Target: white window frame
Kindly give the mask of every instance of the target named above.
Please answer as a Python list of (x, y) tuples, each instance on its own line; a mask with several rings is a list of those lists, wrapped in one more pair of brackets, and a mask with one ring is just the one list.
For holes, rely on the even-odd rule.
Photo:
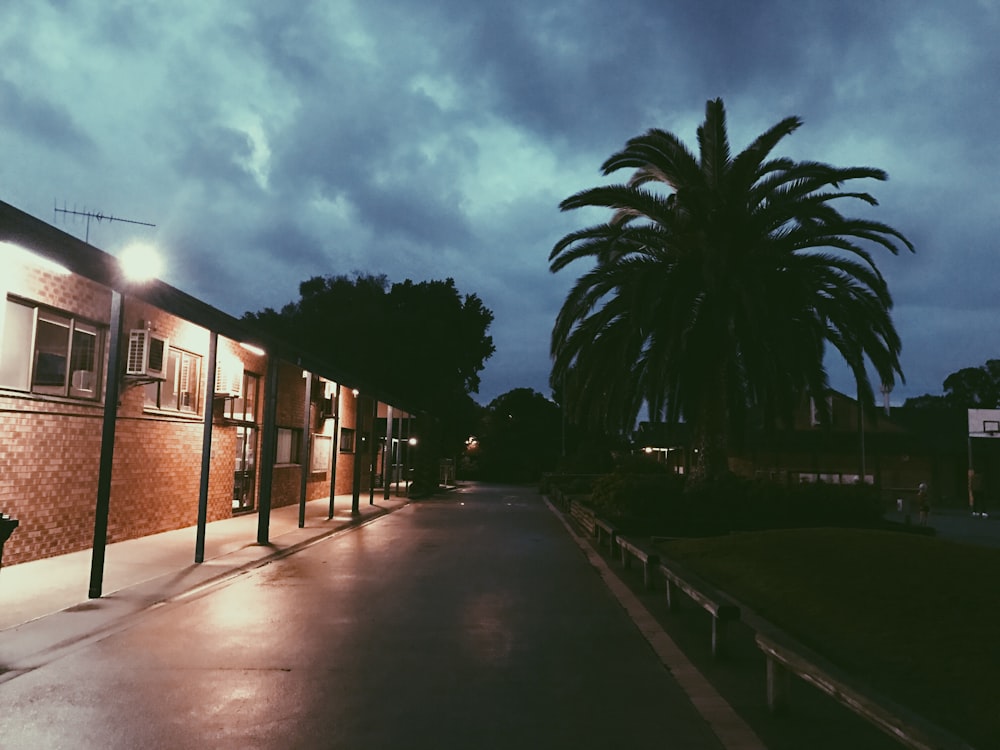
[[(62, 310), (9, 295), (3, 302), (4, 307), (0, 312), (0, 388), (29, 392), (41, 396), (52, 396), (96, 401), (101, 398), (104, 361), (104, 348), (107, 337), (107, 327)], [(44, 342), (40, 330), (41, 325), (65, 328), (65, 346), (56, 346), (50, 351), (43, 351)], [(61, 361), (61, 382), (41, 382), (41, 364), (44, 355), (50, 355)], [(80, 346), (83, 340), (89, 342), (84, 355), (86, 362), (80, 362)], [(13, 325), (16, 316), (20, 316), (21, 328), (15, 329)], [(88, 368), (74, 367), (81, 364), (90, 364)], [(81, 334), (88, 339), (79, 339)]]
[(179, 413), (197, 415), (201, 409), (200, 401), (202, 390), (203, 356), (174, 347), (170, 347), (167, 356), (166, 379), (146, 384), (145, 402), (146, 408)]

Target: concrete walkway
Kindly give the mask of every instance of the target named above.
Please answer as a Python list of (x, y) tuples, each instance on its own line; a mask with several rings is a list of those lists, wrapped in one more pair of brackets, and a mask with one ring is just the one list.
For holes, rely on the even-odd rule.
[(194, 526), (107, 545), (102, 599), (88, 599), (91, 549), (0, 568), (0, 652), (8, 630), (60, 612), (63, 629), (70, 620), (90, 627), (101, 625), (93, 620), (118, 617), (247, 568), (337, 531), (399, 508), (409, 500), (392, 494), (387, 501), (378, 490), (371, 505), (367, 494), (361, 495), (359, 516), (351, 516), (351, 496), (336, 496), (334, 518), (328, 521), (329, 497), (306, 503), (305, 528), (298, 528), (299, 505), (271, 509), (268, 545), (257, 545), (258, 513), (251, 513), (206, 524), (205, 562), (194, 564), (196, 530)]
[[(1000, 548), (1000, 512), (991, 512), (986, 515), (973, 517), (969, 511), (956, 509), (932, 509), (926, 525), (934, 529), (938, 538), (970, 545)], [(885, 515), (888, 520), (904, 523), (906, 518), (905, 513), (893, 510)], [(917, 519), (915, 514), (911, 514), (911, 522), (916, 523)]]

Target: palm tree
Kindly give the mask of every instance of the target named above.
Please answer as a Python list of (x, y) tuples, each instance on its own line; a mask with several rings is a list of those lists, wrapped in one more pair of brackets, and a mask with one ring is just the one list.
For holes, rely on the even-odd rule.
[(652, 421), (687, 422), (696, 451), (691, 476), (694, 481), (715, 479), (727, 472), (731, 429), (753, 407), (769, 421), (789, 417), (804, 393), (813, 396), (822, 410), (828, 385), (823, 353), (831, 344), (850, 366), (863, 404), (875, 400), (866, 367), (870, 363), (882, 383), (891, 385), (900, 376), (900, 341), (890, 316), (892, 298), (867, 246), (881, 246), (894, 254), (913, 245), (894, 228), (870, 220), (844, 217), (832, 204), (840, 199), (854, 199), (873, 206), (878, 202), (866, 192), (845, 192), (840, 186), (856, 179), (888, 179), (882, 170), (866, 167), (843, 168), (770, 156), (776, 145), (801, 125), (799, 117), (789, 117), (774, 125), (734, 158), (730, 154), (723, 101), (708, 101), (704, 123), (698, 129), (698, 158), (673, 134), (656, 128), (632, 140), (602, 165), (605, 176), (624, 168), (634, 170), (628, 182), (585, 190), (562, 201), (561, 210), (600, 206), (613, 211), (610, 221), (568, 234), (555, 244), (549, 259), (553, 273), (582, 259), (592, 264), (569, 291), (552, 331), (553, 382), (573, 384), (567, 395), (574, 418), (621, 431), (631, 430), (644, 403)]

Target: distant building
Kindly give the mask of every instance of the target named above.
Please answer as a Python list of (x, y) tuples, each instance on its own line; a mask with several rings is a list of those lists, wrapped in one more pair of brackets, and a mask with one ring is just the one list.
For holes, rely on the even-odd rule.
[[(929, 484), (933, 503), (939, 506), (962, 507), (966, 501), (967, 451), (963, 410), (920, 410), (892, 408), (889, 415), (873, 405), (859, 423), (858, 401), (831, 389), (828, 396), (829, 422), (822, 425), (816, 405), (807, 398), (796, 412), (791, 425), (766, 430), (756, 427), (734, 442), (730, 468), (737, 475), (770, 479), (785, 483), (816, 482), (847, 484), (863, 481), (878, 487), (888, 508), (899, 498), (914, 495), (921, 481)], [(689, 429), (683, 424), (671, 426), (642, 423), (635, 438), (637, 448), (656, 455), (679, 473), (685, 473), (691, 465)]]

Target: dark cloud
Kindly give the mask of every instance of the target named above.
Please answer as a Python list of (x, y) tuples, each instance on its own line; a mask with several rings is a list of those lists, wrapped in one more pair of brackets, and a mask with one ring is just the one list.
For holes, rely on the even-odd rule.
[[(616, 4), (578, 0), (467, 3), (462, 0), (272, 3), (261, 0), (227, 8), (193, 0), (112, 7), (80, 0), (42, 3), (11, 0), (0, 35), (5, 65), (0, 81), (0, 141), (5, 198), (46, 219), (54, 196), (159, 225), (146, 233), (171, 255), (167, 281), (234, 314), (292, 301), (303, 279), (316, 274), (385, 273), (393, 280), (453, 277), (462, 293), (477, 293), (495, 313), (496, 354), (483, 374), (482, 401), (523, 385), (546, 393), (551, 323), (577, 271), (548, 272), (547, 254), (561, 234), (605, 218), (594, 212), (558, 213), (560, 199), (602, 181), (599, 164), (630, 137), (655, 126), (673, 130), (692, 147), (707, 98), (725, 98), (734, 150), (786, 115), (801, 115), (806, 125), (781, 145), (783, 155), (884, 168), (892, 180), (867, 186), (883, 204), (869, 215), (903, 230), (917, 246), (917, 256), (875, 255), (893, 290), (908, 382), (893, 399), (937, 389), (947, 372), (1000, 354), (992, 322), (998, 310), (994, 180), (1000, 149), (989, 130), (996, 119), (999, 11), (987, 2), (943, 5), (926, 0), (773, 0), (743, 5), (724, 0), (642, 0)], [(94, 240), (113, 252), (133, 230), (102, 224)]]
[(68, 109), (51, 102), (33, 92), (25, 90), (4, 78), (0, 77), (0, 120), (8, 133), (17, 135), (24, 140), (36, 142), (43, 148), (63, 154), (67, 158), (87, 160), (94, 155), (95, 147), (91, 138), (78, 126)]

